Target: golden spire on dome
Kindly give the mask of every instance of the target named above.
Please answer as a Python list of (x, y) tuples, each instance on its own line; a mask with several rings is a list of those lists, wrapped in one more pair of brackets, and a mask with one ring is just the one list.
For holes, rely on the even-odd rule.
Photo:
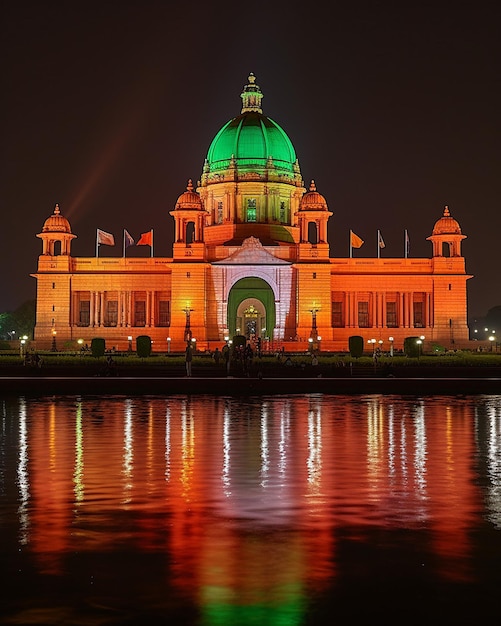
[(59, 215), (60, 214), (60, 210), (59, 205), (57, 202), (54, 209), (54, 213), (55, 215)]
[(310, 184), (309, 191), (316, 191), (316, 186), (314, 180), (312, 179)]

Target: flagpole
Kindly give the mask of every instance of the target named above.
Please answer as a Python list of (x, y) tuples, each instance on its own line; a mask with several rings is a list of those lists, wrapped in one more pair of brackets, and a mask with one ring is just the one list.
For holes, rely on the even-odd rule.
[(349, 239), (350, 243), (349, 250), (349, 257), (352, 258), (352, 232), (350, 228)]
[(96, 229), (96, 259), (98, 256), (98, 251), (99, 247), (98, 238), (98, 232)]
[(123, 255), (124, 259), (126, 255), (125, 236), (125, 229), (123, 229)]
[(404, 258), (406, 258), (407, 260), (408, 254), (408, 238), (407, 229), (405, 229), (404, 234)]
[(381, 250), (380, 241), (380, 231), (378, 228), (377, 235), (377, 257), (379, 260), (380, 256), (380, 248)]
[(153, 229), (151, 229), (151, 257), (153, 257)]

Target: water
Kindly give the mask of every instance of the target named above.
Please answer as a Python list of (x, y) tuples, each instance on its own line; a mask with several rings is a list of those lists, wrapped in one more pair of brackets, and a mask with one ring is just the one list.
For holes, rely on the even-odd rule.
[(238, 398), (209, 396), (11, 398), (2, 400), (0, 443), (0, 536), (2, 577), (0, 615), (1, 624), (100, 625), (156, 624), (210, 626), (293, 626), (335, 624), (477, 624), (498, 620), (501, 577), (501, 395), (464, 397), (358, 396), (319, 395)]

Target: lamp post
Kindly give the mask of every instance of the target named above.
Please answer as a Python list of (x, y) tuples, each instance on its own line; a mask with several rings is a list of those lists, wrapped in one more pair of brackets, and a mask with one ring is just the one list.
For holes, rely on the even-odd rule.
[(183, 309), (186, 317), (184, 336), (184, 340), (186, 341), (190, 341), (192, 336), (191, 325), (191, 312), (194, 310), (187, 306)]
[(416, 342), (416, 343), (418, 346), (418, 360), (419, 360), (421, 353), (421, 347), (422, 343), (423, 343), (421, 339), (417, 339)]
[(493, 342), (495, 341), (495, 337), (492, 335), (491, 334), (488, 338), (488, 339), (490, 343), (490, 352), (494, 351), (493, 350)]
[(171, 337), (167, 337), (167, 350), (168, 354), (170, 354), (171, 348)]
[(27, 337), (25, 334), (20, 340), (20, 356), (23, 357), (25, 353), (25, 349)]
[(57, 350), (56, 338), (57, 332), (55, 329), (52, 329), (52, 340), (51, 351), (56, 352)]
[(390, 357), (393, 357), (394, 353), (394, 337), (392, 336), (389, 337), (390, 347)]
[(316, 315), (319, 309), (314, 307), (309, 310), (312, 315), (312, 323), (310, 335), (310, 350), (314, 350), (318, 348), (318, 335), (317, 322)]
[(128, 336), (128, 352), (131, 353), (132, 351), (132, 336)]

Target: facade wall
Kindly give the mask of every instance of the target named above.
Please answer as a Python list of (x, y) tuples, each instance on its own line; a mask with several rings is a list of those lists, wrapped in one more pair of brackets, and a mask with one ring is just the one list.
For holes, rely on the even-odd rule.
[[(39, 348), (50, 348), (56, 332), (58, 348), (74, 346), (79, 338), (88, 343), (95, 336), (105, 337), (109, 346), (126, 350), (129, 336), (147, 334), (153, 338), (153, 349), (165, 352), (169, 336), (171, 350), (180, 350), (184, 344), (188, 313), (190, 329), (200, 348), (223, 343), (228, 331), (227, 306), (230, 290), (238, 280), (252, 276), (260, 278), (270, 286), (274, 294), (276, 322), (273, 333), (268, 333), (274, 343), (295, 342), (299, 349), (307, 349), (314, 319), (323, 350), (346, 351), (350, 335), (362, 335), (365, 341), (375, 339), (389, 345), (389, 337), (393, 337), (395, 349), (402, 347), (405, 337), (424, 335), (427, 341), (453, 348), (468, 344), (466, 285), (468, 277), (464, 272), (464, 259), (457, 259), (459, 269), (450, 261), (395, 259), (331, 259), (326, 262), (297, 262), (292, 266), (220, 266), (202, 262), (174, 262), (170, 259), (77, 259), (62, 256), (50, 257), (41, 255), (37, 275), (37, 321), (35, 339)], [(89, 301), (89, 320), (80, 320), (81, 301)], [(106, 316), (109, 301), (116, 310), (116, 318), (110, 325)], [(138, 326), (134, 316), (143, 306), (144, 318)], [(169, 314), (168, 326), (165, 322), (166, 306)]]

